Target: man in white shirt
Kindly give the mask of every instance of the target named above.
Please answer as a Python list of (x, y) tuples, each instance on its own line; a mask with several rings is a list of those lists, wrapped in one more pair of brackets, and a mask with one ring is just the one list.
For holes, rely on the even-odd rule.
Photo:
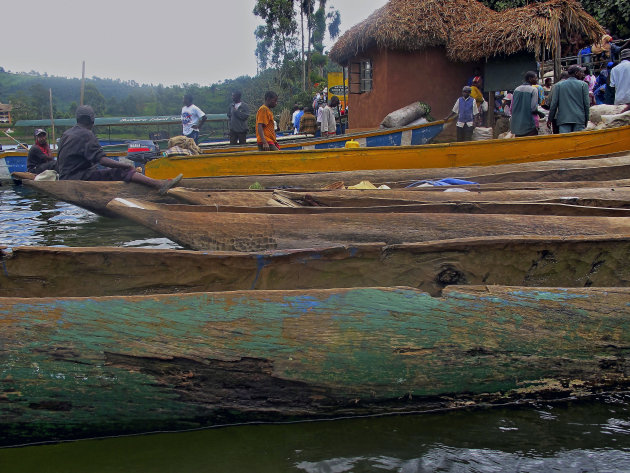
[(630, 49), (623, 49), (620, 54), (620, 58), (621, 62), (610, 71), (610, 86), (615, 88), (615, 98), (614, 105), (623, 104), (630, 104)]
[(200, 108), (193, 104), (193, 98), (191, 94), (185, 94), (183, 100), (184, 106), (182, 107), (181, 116), (184, 136), (191, 138), (198, 144), (199, 136), (199, 130), (207, 118), (204, 112)]
[(321, 136), (324, 137), (328, 136), (332, 136), (336, 134), (336, 121), (335, 117), (334, 110), (339, 104), (339, 99), (337, 96), (333, 96), (329, 103), (323, 109), (321, 117)]

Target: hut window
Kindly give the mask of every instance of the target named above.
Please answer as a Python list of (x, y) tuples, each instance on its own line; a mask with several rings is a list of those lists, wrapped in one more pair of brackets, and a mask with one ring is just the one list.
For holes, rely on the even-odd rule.
[(360, 92), (367, 92), (372, 90), (372, 69), (371, 60), (363, 61), (362, 60), (360, 69), (361, 75)]
[(372, 65), (370, 60), (360, 60), (350, 64), (349, 71), (349, 88), (351, 94), (359, 94), (371, 91), (372, 89)]

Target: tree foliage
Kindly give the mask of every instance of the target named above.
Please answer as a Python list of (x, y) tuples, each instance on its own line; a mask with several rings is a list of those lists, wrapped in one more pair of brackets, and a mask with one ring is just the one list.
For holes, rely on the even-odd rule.
[[(188, 92), (193, 94), (195, 103), (209, 114), (226, 114), (233, 90), (240, 90), (244, 101), (255, 111), (263, 102), (266, 90), (275, 90), (279, 95), (278, 112), (297, 103), (310, 104), (315, 85), (324, 81), (328, 71), (339, 71), (339, 66), (330, 63), (324, 50), (324, 40), (327, 33), (332, 40), (339, 34), (340, 14), (324, 0), (257, 0), (254, 11), (264, 22), (254, 33), (257, 39), (256, 54), (259, 70), (255, 77), (244, 76), (231, 80), (222, 81), (207, 87), (191, 84), (171, 86), (139, 84), (134, 81), (124, 81), (93, 77), (85, 80), (84, 102), (94, 108), (97, 116), (130, 116), (175, 115), (180, 113), (183, 95)], [(33, 71), (26, 73), (14, 73), (0, 68), (0, 103), (11, 103), (13, 107), (12, 119), (16, 120), (48, 118), (50, 114), (49, 89), (52, 91), (54, 118), (72, 118), (80, 99), (81, 83), (80, 79), (51, 76)]]
[(340, 15), (332, 6), (326, 13), (327, 0), (258, 0), (253, 12), (266, 23), (256, 30), (255, 34), (257, 41), (256, 55), (260, 69), (273, 68), (277, 73), (274, 87), (296, 97), (305, 92), (310, 92), (314, 83), (323, 82), (329, 62), (324, 52), (324, 39), (327, 32), (332, 40), (339, 35)]

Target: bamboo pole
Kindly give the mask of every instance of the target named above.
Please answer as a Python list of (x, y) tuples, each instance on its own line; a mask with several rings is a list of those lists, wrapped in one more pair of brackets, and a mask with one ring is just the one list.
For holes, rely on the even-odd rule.
[(50, 87), (49, 92), (50, 112), (51, 126), (52, 130), (52, 143), (56, 145), (55, 132), (55, 128), (53, 112), (52, 90)]
[(85, 78), (85, 61), (83, 61), (82, 64), (82, 77), (81, 81), (80, 100), (80, 105), (84, 105), (84, 98)]
[(561, 51), (560, 28), (557, 23), (554, 29), (554, 35), (555, 47), (553, 52), (554, 74), (554, 83), (557, 83), (560, 77), (561, 71)]

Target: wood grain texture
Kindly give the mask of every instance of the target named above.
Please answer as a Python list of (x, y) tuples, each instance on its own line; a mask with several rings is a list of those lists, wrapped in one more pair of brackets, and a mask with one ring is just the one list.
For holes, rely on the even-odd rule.
[(34, 441), (198, 427), (239, 421), (300, 419), (389, 412), (406, 412), (526, 399), (584, 395), (598, 390), (627, 387), (630, 340), (630, 290), (617, 288), (587, 289), (539, 289), (479, 286), (448, 288), (440, 299), (410, 288), (361, 288), (300, 291), (253, 291), (97, 298), (0, 298), (0, 366), (2, 389), (0, 396), (0, 444), (15, 444)]
[(531, 215), (403, 213), (354, 213), (294, 215), (213, 212), (198, 206), (165, 205), (136, 201), (114, 200), (107, 205), (111, 211), (144, 225), (191, 249), (206, 250), (252, 251), (330, 246), (359, 243), (378, 242), (392, 244), (489, 236), (528, 235), (563, 236), (568, 237), (576, 235), (628, 235), (630, 231), (630, 217), (568, 217)]
[(312, 250), (306, 249), (247, 253), (237, 252), (208, 252), (127, 248), (77, 248), (21, 247), (1, 250), (0, 297), (59, 297), (129, 295), (238, 290), (320, 289), (338, 287), (373, 286), (412, 286), (437, 296), (444, 288), (456, 284), (501, 284), (535, 287), (597, 287), (630, 286), (630, 238), (610, 236), (600, 237), (561, 237), (514, 236), (462, 239), (445, 242), (430, 242), (389, 246), (378, 243), (331, 247)]

